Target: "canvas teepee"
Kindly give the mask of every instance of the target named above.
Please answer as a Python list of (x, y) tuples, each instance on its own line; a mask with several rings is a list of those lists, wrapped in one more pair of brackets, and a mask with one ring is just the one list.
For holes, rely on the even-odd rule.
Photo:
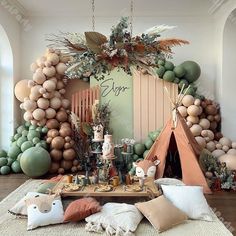
[(190, 130), (187, 125), (184, 119), (179, 113), (177, 109), (181, 101), (180, 97), (176, 103), (172, 102), (174, 106), (172, 118), (169, 120), (159, 136), (154, 143), (152, 147), (146, 157), (146, 159), (152, 159), (156, 156), (161, 163), (157, 166), (156, 178), (162, 178), (164, 174), (167, 156), (170, 145), (174, 138), (175, 139), (180, 161), (182, 174), (182, 181), (187, 185), (194, 185), (203, 186), (204, 193), (209, 194), (211, 193), (203, 173), (199, 165), (198, 160), (199, 155), (202, 149), (196, 141)]

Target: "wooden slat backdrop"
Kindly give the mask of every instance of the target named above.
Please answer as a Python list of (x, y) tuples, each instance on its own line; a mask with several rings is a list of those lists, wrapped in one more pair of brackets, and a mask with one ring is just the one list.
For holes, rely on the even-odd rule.
[(137, 141), (142, 141), (146, 139), (149, 132), (157, 129), (165, 125), (166, 121), (170, 118), (172, 106), (164, 89), (165, 85), (166, 86), (173, 100), (177, 97), (178, 93), (178, 87), (176, 84), (167, 82), (158, 78), (149, 75), (145, 75), (137, 71), (133, 72), (133, 107), (134, 115), (133, 113), (134, 121), (134, 139)]
[(89, 118), (91, 117), (91, 110), (95, 100), (99, 100), (100, 98), (100, 87), (98, 86), (96, 86), (89, 89), (79, 91), (73, 94), (72, 95), (71, 111), (73, 112), (79, 117), (81, 122), (89, 122)]

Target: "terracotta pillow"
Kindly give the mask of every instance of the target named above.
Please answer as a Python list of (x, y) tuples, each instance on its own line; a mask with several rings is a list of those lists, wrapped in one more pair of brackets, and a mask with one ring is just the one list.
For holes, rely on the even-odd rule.
[(64, 222), (70, 222), (70, 221), (74, 222), (82, 220), (91, 215), (100, 211), (101, 209), (99, 202), (98, 202), (93, 198), (84, 198), (82, 199), (76, 200), (69, 204), (69, 205), (66, 209), (64, 216)]
[(135, 205), (149, 221), (158, 232), (162, 232), (173, 227), (174, 226), (184, 222), (184, 221), (188, 219), (187, 215), (183, 212), (177, 208), (167, 199), (166, 199), (163, 195), (159, 197), (154, 199), (147, 202), (140, 203), (136, 203)]

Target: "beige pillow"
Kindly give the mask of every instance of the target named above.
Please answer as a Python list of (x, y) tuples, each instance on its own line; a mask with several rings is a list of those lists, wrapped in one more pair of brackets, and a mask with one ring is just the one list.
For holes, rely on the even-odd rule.
[(187, 215), (183, 212), (177, 208), (167, 199), (163, 196), (163, 195), (159, 197), (154, 199), (147, 202), (140, 203), (136, 203), (135, 205), (149, 221), (158, 232), (162, 232), (173, 227), (174, 226), (183, 222), (188, 219)]

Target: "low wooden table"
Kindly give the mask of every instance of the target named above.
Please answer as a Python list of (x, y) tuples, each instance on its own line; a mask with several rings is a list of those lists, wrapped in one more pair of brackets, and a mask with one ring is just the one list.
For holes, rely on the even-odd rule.
[[(160, 193), (157, 188), (152, 178), (147, 178), (145, 181), (142, 191), (127, 191), (126, 186), (127, 185), (123, 185), (123, 184), (113, 188), (113, 190), (108, 192), (100, 192), (96, 190), (100, 184), (96, 185), (87, 185), (82, 187), (81, 190), (73, 191), (65, 191), (64, 188), (65, 185), (68, 184), (67, 180), (67, 176), (63, 176), (62, 178), (53, 189), (52, 191), (53, 193), (60, 192), (63, 198), (64, 197), (82, 197), (86, 196), (99, 197), (143, 197), (154, 198), (160, 195)], [(131, 185), (134, 186), (139, 186), (139, 182), (136, 182)]]

